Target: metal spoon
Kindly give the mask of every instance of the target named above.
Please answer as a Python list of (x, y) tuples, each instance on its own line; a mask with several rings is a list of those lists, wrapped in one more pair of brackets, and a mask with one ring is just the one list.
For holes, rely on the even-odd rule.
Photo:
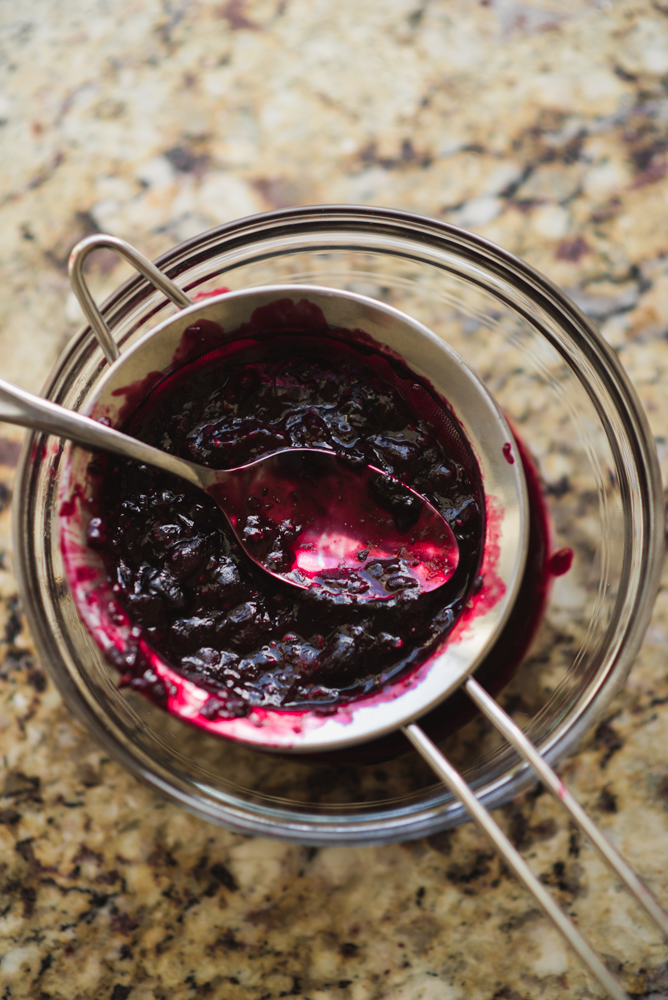
[(362, 600), (391, 598), (400, 591), (428, 592), (442, 586), (456, 570), (459, 556), (457, 541), (448, 523), (431, 504), (397, 480), (370, 466), (355, 467), (330, 451), (312, 448), (284, 449), (234, 469), (222, 471), (200, 466), (155, 448), (88, 417), (31, 394), (0, 379), (0, 420), (65, 437), (84, 447), (110, 452), (157, 468), (181, 478), (209, 494), (223, 511), (242, 549), (264, 571), (301, 589), (316, 587)]

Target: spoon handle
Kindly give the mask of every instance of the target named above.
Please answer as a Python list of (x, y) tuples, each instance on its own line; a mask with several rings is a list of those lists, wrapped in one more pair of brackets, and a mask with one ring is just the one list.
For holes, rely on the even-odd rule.
[(88, 417), (32, 394), (0, 378), (0, 420), (65, 438), (87, 448), (109, 452), (157, 467), (186, 480), (199, 487), (203, 485), (196, 468), (188, 462), (146, 444)]

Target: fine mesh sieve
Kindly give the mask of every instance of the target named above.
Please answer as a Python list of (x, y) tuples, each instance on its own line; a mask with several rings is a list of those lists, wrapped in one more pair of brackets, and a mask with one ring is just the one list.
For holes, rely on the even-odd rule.
[[(151, 662), (157, 674), (168, 683), (170, 711), (216, 733), (272, 749), (311, 753), (345, 748), (385, 734), (432, 709), (470, 674), (489, 650), (507, 618), (520, 585), (526, 558), (528, 527), (526, 489), (521, 462), (509, 462), (503, 450), (515, 446), (507, 421), (481, 382), (449, 347), (424, 327), (390, 307), (358, 295), (309, 286), (278, 286), (227, 293), (188, 307), (154, 329), (110, 365), (89, 405), (91, 412), (116, 424), (127, 407), (127, 386), (145, 385), (148, 372), (155, 383), (171, 370), (185, 333), (198, 320), (214, 321), (225, 329), (225, 338), (237, 340), (240, 327), (246, 331), (251, 318), (272, 302), (308, 303), (331, 327), (362, 331), (367, 338), (384, 345), (386, 359), (396, 352), (418, 376), (426, 376), (436, 392), (447, 398), (453, 417), (422, 389), (419, 400), (428, 399), (450, 441), (461, 442), (461, 436), (447, 425), (456, 420), (478, 461), (487, 503), (486, 531), (488, 536), (480, 572), (484, 586), (471, 598), (466, 621), (449, 638), (444, 648), (419, 667), (408, 687), (403, 677), (388, 690), (358, 699), (325, 717), (316, 713), (256, 710), (247, 718), (213, 720), (196, 714), (186, 705), (201, 704), (209, 695), (157, 657)], [(101, 557), (85, 545), (86, 522), (75, 521), (64, 526), (67, 547), (78, 555), (68, 575), (77, 604), (93, 635), (112, 630), (115, 611), (104, 612), (107, 622), (100, 621), (100, 610), (115, 606)], [(74, 448), (70, 474), (62, 499), (90, 490), (87, 474), (89, 454)], [(100, 237), (90, 237), (85, 247), (99, 246)]]

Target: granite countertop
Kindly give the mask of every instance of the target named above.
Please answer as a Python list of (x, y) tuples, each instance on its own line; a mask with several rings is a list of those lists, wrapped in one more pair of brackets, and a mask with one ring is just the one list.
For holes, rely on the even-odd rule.
[[(526, 259), (564, 287), (599, 325), (629, 371), (648, 413), (664, 467), (668, 458), (668, 392), (659, 374), (668, 364), (668, 4), (660, 0), (392, 0), (383, 4), (302, 0), (87, 0), (4, 0), (0, 12), (1, 233), (0, 366), (1, 376), (37, 392), (81, 317), (66, 278), (67, 255), (80, 236), (101, 229), (126, 238), (152, 257), (212, 225), (270, 208), (324, 202), (379, 204), (421, 212), (474, 230)], [(380, 847), (315, 849), (248, 837), (207, 825), (136, 783), (72, 720), (32, 647), (12, 574), (10, 520), (12, 482), (22, 433), (3, 424), (0, 428), (0, 791), (0, 996), (5, 1000), (224, 998), (228, 1000), (544, 1000), (602, 995), (471, 824), (431, 839)], [(668, 905), (668, 600), (662, 588), (643, 648), (625, 689), (561, 774), (664, 902)], [(547, 795), (533, 792), (497, 812), (501, 824), (636, 997), (668, 997), (668, 952)], [(91, 284), (100, 298), (128, 276), (127, 266), (102, 253), (92, 265)]]

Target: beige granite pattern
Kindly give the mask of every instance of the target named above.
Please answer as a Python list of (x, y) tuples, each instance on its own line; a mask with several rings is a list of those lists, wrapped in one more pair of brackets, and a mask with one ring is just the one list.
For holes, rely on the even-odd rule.
[[(48, 0), (5, 0), (0, 7), (0, 275), (0, 372), (36, 392), (81, 318), (64, 273), (69, 249), (85, 233), (102, 229), (126, 238), (152, 257), (211, 225), (264, 209), (321, 202), (380, 204), (421, 212), (471, 228), (522, 256), (567, 289), (598, 324), (628, 369), (648, 412), (663, 463), (668, 470), (668, 10), (665, 0), (256, 0)], [(238, 1000), (551, 1000), (602, 995), (471, 825), (422, 841), (381, 847), (312, 849), (242, 836), (210, 826), (163, 801), (127, 776), (66, 713), (26, 634), (12, 570), (8, 506), (21, 431), (3, 425), (0, 440), (0, 747), (3, 757), (0, 806), (0, 995), (3, 1000), (177, 1000), (199, 997)], [(604, 721), (560, 772), (662, 899), (668, 905), (668, 591), (663, 588), (635, 670)], [(511, 837), (636, 997), (668, 998), (668, 951), (545, 794), (530, 793), (498, 813)], [(101, 254), (90, 275), (97, 296), (106, 295), (128, 274), (125, 265)]]

